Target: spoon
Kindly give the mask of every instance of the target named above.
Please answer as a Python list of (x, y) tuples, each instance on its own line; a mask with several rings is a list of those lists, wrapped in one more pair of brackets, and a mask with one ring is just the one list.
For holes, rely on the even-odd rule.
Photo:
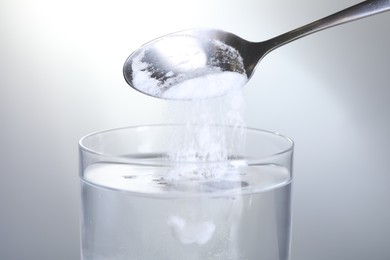
[(128, 84), (135, 89), (147, 95), (165, 99), (184, 99), (205, 98), (223, 95), (232, 88), (243, 86), (252, 76), (259, 61), (271, 51), (283, 45), (313, 33), (338, 25), (390, 10), (390, 0), (367, 0), (319, 20), (273, 38), (262, 42), (249, 42), (231, 33), (220, 30), (210, 29), (194, 29), (170, 34), (154, 40), (144, 45), (129, 56), (124, 64), (123, 73)]

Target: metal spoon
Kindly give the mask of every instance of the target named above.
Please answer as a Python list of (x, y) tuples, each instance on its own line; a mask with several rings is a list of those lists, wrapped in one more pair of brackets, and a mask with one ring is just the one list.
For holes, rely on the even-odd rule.
[[(251, 78), (257, 65), (262, 58), (273, 50), (283, 45), (310, 34), (338, 25), (390, 10), (390, 0), (367, 0), (319, 20), (265, 41), (256, 43), (247, 41), (231, 33), (213, 29), (198, 29), (179, 32), (164, 36), (146, 44), (129, 56), (124, 65), (123, 71), (125, 79), (130, 86), (147, 95), (168, 99), (187, 99), (211, 97), (225, 94), (230, 88), (238, 84), (243, 85)], [(231, 86), (214, 91), (215, 79), (208, 76), (220, 75), (221, 71), (246, 76), (244, 81), (242, 77), (238, 82), (233, 82)], [(177, 85), (196, 80), (202, 77), (202, 81), (185, 85), (189, 90), (178, 95), (174, 95), (181, 89)], [(224, 85), (232, 80), (224, 81)]]

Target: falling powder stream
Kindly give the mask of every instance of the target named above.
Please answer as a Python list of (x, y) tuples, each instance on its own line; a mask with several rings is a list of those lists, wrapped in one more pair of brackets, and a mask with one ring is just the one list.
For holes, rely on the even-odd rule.
[[(241, 88), (229, 92), (226, 96), (217, 98), (182, 102), (170, 102), (170, 110), (168, 114), (173, 115), (181, 122), (186, 124), (185, 129), (175, 134), (174, 140), (170, 140), (172, 144), (168, 159), (178, 164), (167, 172), (166, 182), (175, 183), (185, 180), (190, 180), (196, 186), (198, 181), (215, 181), (215, 183), (226, 183), (220, 180), (225, 180), (226, 175), (238, 173), (233, 166), (228, 164), (228, 160), (240, 153), (240, 149), (245, 140), (243, 128), (245, 124), (243, 119), (244, 105), (244, 100)], [(172, 213), (167, 222), (173, 236), (183, 244), (194, 244), (202, 245), (211, 240), (218, 227), (218, 223), (214, 223), (213, 219), (210, 219), (206, 216), (215, 216), (216, 212), (211, 213), (208, 207), (203, 205), (202, 199), (195, 201), (193, 205), (182, 205), (186, 208), (193, 208), (188, 215), (181, 210)], [(231, 211), (239, 213), (241, 209), (240, 200), (231, 200)], [(191, 185), (185, 187), (191, 188)]]
[(238, 153), (241, 145), (244, 141), (243, 131), (242, 130), (245, 125), (243, 116), (244, 108), (244, 100), (241, 88), (231, 91), (225, 96), (219, 98), (195, 100), (188, 102), (171, 103), (169, 114), (174, 115), (179, 122), (186, 125), (185, 131), (177, 134), (172, 142), (172, 148), (169, 157), (172, 161), (181, 162), (223, 162)]

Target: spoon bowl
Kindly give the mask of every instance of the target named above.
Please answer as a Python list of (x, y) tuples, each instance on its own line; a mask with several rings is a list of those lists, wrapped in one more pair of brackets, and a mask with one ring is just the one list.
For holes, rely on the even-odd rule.
[(253, 74), (260, 60), (274, 49), (300, 38), (331, 27), (390, 10), (390, 0), (368, 0), (306, 25), (263, 42), (250, 42), (232, 33), (214, 29), (196, 29), (173, 33), (154, 40), (144, 45), (129, 56), (124, 65), (123, 71), (125, 79), (130, 86), (143, 93), (155, 97), (167, 99), (188, 99), (213, 97), (223, 95), (231, 89), (245, 85)]

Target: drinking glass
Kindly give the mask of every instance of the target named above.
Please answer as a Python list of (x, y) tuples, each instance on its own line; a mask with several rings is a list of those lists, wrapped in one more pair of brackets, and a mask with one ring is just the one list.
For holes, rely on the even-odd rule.
[[(225, 160), (176, 160), (173, 155), (178, 144), (187, 142), (188, 125), (148, 125), (116, 129), (90, 134), (81, 139), (79, 145), (80, 154), (81, 206), (81, 260), (242, 260), (289, 260), (291, 224), (291, 194), (293, 151), (293, 143), (291, 139), (273, 132), (251, 128), (238, 129), (228, 126), (212, 126), (224, 133), (222, 142), (240, 147), (237, 150), (229, 149)], [(241, 138), (236, 138), (238, 130)]]

